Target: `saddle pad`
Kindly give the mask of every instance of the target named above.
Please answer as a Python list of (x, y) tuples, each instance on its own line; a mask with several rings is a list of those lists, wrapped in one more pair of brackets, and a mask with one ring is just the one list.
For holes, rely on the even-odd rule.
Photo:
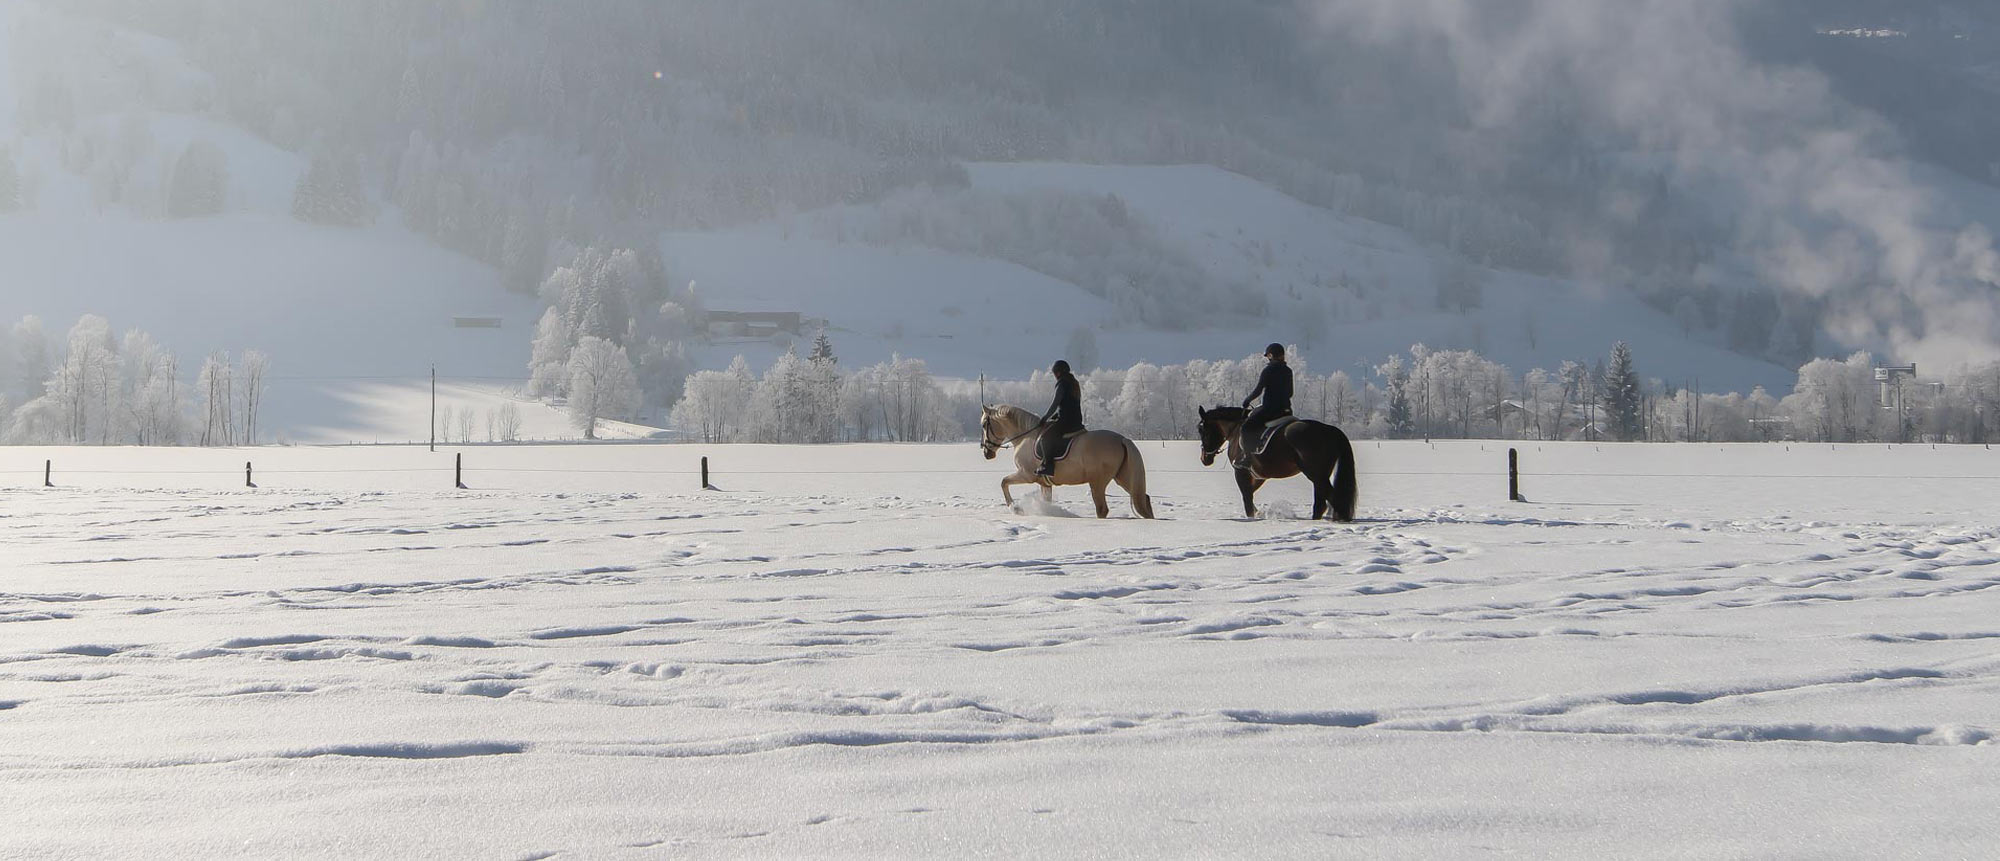
[(1051, 444), (1058, 446), (1052, 460), (1060, 461), (1066, 458), (1073, 444), (1074, 440), (1087, 432), (1087, 430), (1080, 430), (1052, 439), (1050, 435), (1044, 435), (1037, 442), (1038, 456), (1048, 457), (1048, 448)]
[(1263, 429), (1254, 453), (1258, 455), (1262, 455), (1274, 439), (1278, 431), (1299, 420), (1294, 416), (1288, 414), (1275, 419)]

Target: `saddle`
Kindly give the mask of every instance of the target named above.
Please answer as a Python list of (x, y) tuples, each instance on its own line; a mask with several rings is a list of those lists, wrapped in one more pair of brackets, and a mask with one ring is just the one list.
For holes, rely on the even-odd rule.
[(1252, 455), (1262, 455), (1280, 430), (1300, 420), (1292, 414), (1286, 414), (1270, 421), (1261, 432), (1255, 445), (1249, 448)]
[(1037, 442), (1037, 456), (1043, 458), (1050, 458), (1051, 447), (1054, 446), (1053, 461), (1060, 461), (1066, 458), (1075, 439), (1086, 433), (1088, 429), (1083, 429), (1058, 437), (1051, 434), (1044, 434)]

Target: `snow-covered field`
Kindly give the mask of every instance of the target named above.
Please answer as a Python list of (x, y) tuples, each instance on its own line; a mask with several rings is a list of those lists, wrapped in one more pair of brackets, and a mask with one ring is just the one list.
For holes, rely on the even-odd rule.
[[(8, 450), (0, 472), (0, 856), (581, 858), (670, 855), (1289, 856), (1982, 856), (2000, 839), (2000, 650), (2000, 451), (1876, 446), (1522, 446), (1526, 504), (1507, 503), (1501, 444), (1363, 443), (1363, 522), (1241, 520), (1228, 474), (1199, 468), (1189, 443), (1144, 444), (1162, 520), (1094, 520), (1076, 489), (1031, 514), (1000, 506), (996, 470), (972, 447), (468, 447), (465, 491), (450, 489), (455, 449)], [(1295, 481), (1266, 490), (1274, 515), (1305, 510), (1308, 490)], [(695, 490), (700, 456), (711, 456), (719, 492)], [(242, 462), (256, 462), (258, 490), (242, 488)], [(38, 488), (46, 459), (60, 487)]]

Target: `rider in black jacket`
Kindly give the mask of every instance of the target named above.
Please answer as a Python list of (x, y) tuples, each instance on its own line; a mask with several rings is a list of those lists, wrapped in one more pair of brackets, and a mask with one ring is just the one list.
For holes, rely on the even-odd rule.
[(1042, 435), (1042, 463), (1037, 471), (1038, 475), (1053, 476), (1055, 472), (1054, 455), (1059, 448), (1058, 441), (1070, 434), (1083, 429), (1080, 384), (1072, 374), (1069, 364), (1063, 360), (1057, 360), (1051, 369), (1056, 379), (1056, 395), (1050, 407), (1041, 422), (1050, 429)]
[(1271, 343), (1264, 354), (1268, 362), (1260, 377), (1255, 390), (1243, 401), (1243, 407), (1248, 410), (1252, 402), (1262, 396), (1262, 403), (1248, 415), (1241, 429), (1243, 456), (1235, 465), (1240, 469), (1248, 469), (1253, 448), (1257, 443), (1265, 427), (1272, 421), (1292, 413), (1293, 375), (1285, 360), (1285, 351), (1282, 344)]

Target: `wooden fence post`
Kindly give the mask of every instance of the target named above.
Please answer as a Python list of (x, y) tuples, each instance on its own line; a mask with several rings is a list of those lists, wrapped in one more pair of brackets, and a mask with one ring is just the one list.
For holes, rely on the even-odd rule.
[(1514, 502), (1523, 502), (1519, 487), (1519, 457), (1517, 449), (1510, 448), (1508, 454), (1509, 492), (1509, 501)]
[(457, 489), (467, 489), (463, 479), (463, 452), (458, 452), (455, 457), (455, 475), (454, 484)]
[(253, 467), (251, 462), (246, 462), (245, 469), (245, 484), (246, 488), (255, 488), (253, 477)]
[(52, 475), (52, 459), (45, 461), (45, 474), (44, 487), (49, 488), (53, 488)]
[(706, 490), (713, 490), (710, 480), (710, 473), (709, 458), (704, 455), (701, 459), (701, 489)]

